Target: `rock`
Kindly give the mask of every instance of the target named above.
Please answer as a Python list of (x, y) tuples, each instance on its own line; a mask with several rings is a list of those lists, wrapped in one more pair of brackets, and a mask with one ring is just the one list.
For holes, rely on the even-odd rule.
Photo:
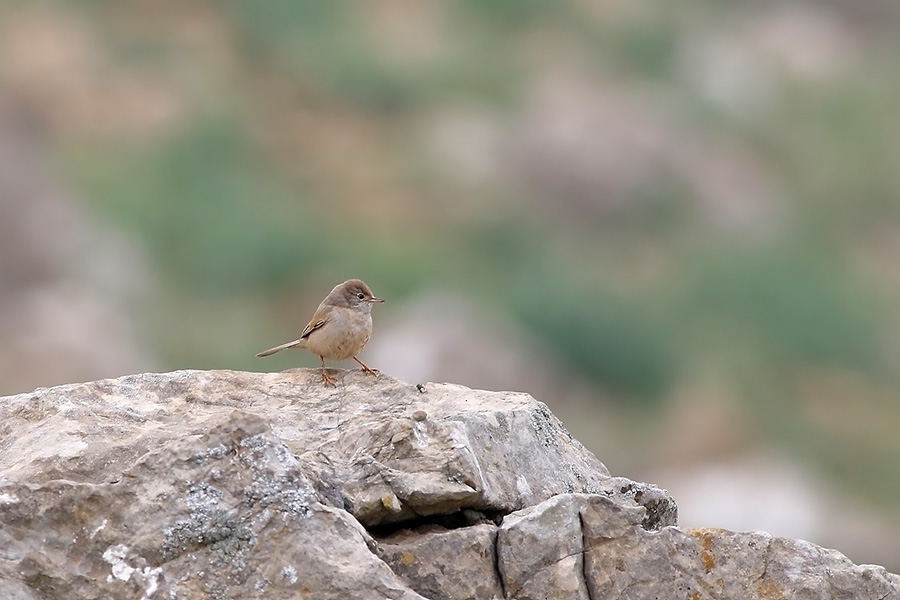
[(721, 599), (738, 598), (751, 600), (777, 598), (900, 599), (900, 577), (875, 566), (856, 566), (840, 553), (798, 540), (776, 538), (764, 533), (735, 533), (719, 529), (682, 530), (674, 526), (651, 532), (640, 526), (643, 510), (625, 506), (600, 495), (563, 494), (506, 517), (498, 533), (497, 548), (505, 593), (520, 600), (557, 597), (634, 599), (661, 598)]
[(498, 527), (491, 523), (481, 523), (466, 527), (447, 529), (434, 527), (410, 531), (403, 531), (380, 540), (378, 544), (379, 554), (397, 575), (419, 593), (432, 600), (448, 600), (456, 598), (476, 598), (480, 600), (501, 600), (505, 597), (496, 562), (495, 546)]
[[(382, 375), (376, 381), (354, 372), (342, 372), (339, 388), (323, 388), (315, 370), (297, 370), (274, 374), (181, 371), (162, 375), (147, 374), (59, 387), (11, 397), (2, 409), (6, 425), (19, 431), (2, 459), (4, 467), (40, 483), (60, 478), (99, 483), (114, 480), (141, 456), (181, 438), (206, 432), (223, 420), (230, 408), (240, 408), (266, 419), (279, 439), (317, 474), (317, 479), (337, 505), (346, 508), (365, 526), (411, 519), (417, 516), (452, 513), (462, 508), (508, 513), (564, 492), (608, 493), (631, 503), (651, 502), (659, 492), (653, 486), (641, 486), (647, 500), (609, 476), (605, 466), (572, 437), (546, 407), (525, 394), (477, 391), (446, 384), (429, 384), (429, 394), (421, 395), (414, 386)], [(650, 514), (675, 510), (670, 498), (665, 506), (655, 507)], [(430, 418), (416, 422), (412, 417), (423, 406)], [(674, 522), (674, 513), (662, 518)]]
[[(545, 405), (524, 394), (480, 391), (430, 382), (424, 395), (413, 385), (381, 375), (374, 379), (359, 372), (337, 371), (338, 386), (323, 387), (318, 369), (271, 374), (192, 371), (139, 375), (52, 388), (0, 399), (0, 588), (3, 598), (27, 600), (49, 598), (395, 598), (643, 598), (648, 596), (701, 598), (802, 596), (898, 598), (899, 578), (875, 567), (857, 567), (841, 555), (803, 542), (714, 530), (676, 529), (676, 504), (663, 489), (610, 476), (603, 465), (570, 436)], [(427, 419), (415, 420), (416, 411), (427, 411)]]
[(521, 600), (544, 598), (553, 591), (562, 597), (580, 600), (590, 600), (584, 576), (584, 547), (582, 529), (577, 510), (573, 510), (572, 504), (574, 496), (567, 494), (557, 496), (537, 506), (520, 511), (505, 518), (497, 544), (497, 550), (504, 586), (510, 596)]
[(369, 548), (373, 541), (359, 523), (344, 511), (323, 504), (312, 483), (307, 467), (282, 444), (262, 418), (231, 410), (209, 433), (173, 441), (164, 448), (146, 453), (115, 482), (87, 483), (57, 480), (40, 485), (22, 483), (3, 486), (4, 503), (0, 536), (4, 562), (16, 566), (15, 575), (36, 592), (54, 598), (136, 598), (141, 597), (236, 598), (263, 593), (270, 598), (293, 598), (312, 591), (319, 598), (417, 598)]
[[(270, 597), (294, 597), (305, 590), (317, 597), (419, 598), (373, 553), (374, 541), (363, 527), (428, 518), (467, 523), (470, 515), (502, 515), (568, 491), (604, 493), (636, 507), (640, 500), (564, 430), (546, 406), (523, 394), (481, 392), (450, 385), (430, 384), (427, 396), (411, 385), (381, 375), (376, 380), (356, 372), (341, 372), (337, 389), (323, 387), (316, 369), (274, 374), (191, 372), (148, 374), (40, 390), (3, 399), (0, 405), (0, 523), (0, 579), (15, 581), (20, 597), (130, 597), (149, 596), (235, 598), (265, 591)], [(674, 502), (652, 508), (674, 523)], [(417, 422), (411, 416), (426, 407), (429, 419)], [(661, 491), (638, 483), (649, 498)]]

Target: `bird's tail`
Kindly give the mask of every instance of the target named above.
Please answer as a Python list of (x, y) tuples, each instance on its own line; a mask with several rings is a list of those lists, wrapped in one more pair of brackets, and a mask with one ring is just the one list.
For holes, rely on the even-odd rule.
[(282, 350), (297, 347), (304, 347), (306, 340), (301, 338), (296, 340), (279, 345), (261, 352), (256, 355), (258, 357), (266, 357), (276, 353)]

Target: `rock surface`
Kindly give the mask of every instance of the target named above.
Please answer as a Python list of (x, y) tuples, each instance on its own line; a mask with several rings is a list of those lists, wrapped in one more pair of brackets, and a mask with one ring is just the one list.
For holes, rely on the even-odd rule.
[(3, 599), (84, 598), (593, 598), (900, 598), (900, 578), (877, 567), (856, 566), (837, 552), (757, 533), (677, 529), (675, 503), (663, 489), (610, 476), (603, 464), (573, 439), (545, 405), (524, 394), (479, 391), (446, 384), (411, 385), (382, 375), (372, 379), (357, 371), (339, 373), (336, 388), (322, 387), (318, 370), (295, 370), (276, 374), (206, 371), (147, 374), (52, 388), (0, 399), (0, 588)]

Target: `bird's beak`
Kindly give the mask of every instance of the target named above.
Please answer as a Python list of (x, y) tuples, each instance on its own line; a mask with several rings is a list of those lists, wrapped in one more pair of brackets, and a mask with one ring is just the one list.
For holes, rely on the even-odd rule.
[(384, 299), (372, 296), (368, 301), (371, 303), (383, 303), (384, 301)]

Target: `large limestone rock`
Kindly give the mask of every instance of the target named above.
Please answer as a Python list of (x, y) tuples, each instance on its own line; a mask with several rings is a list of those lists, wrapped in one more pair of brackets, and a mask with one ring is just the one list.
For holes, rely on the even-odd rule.
[(359, 372), (340, 372), (336, 388), (322, 387), (318, 370), (296, 370), (277, 374), (181, 371), (62, 386), (0, 399), (0, 597), (17, 600), (53, 598), (431, 598), (719, 598), (900, 598), (900, 578), (876, 567), (856, 567), (840, 554), (800, 542), (718, 530), (686, 531), (676, 528), (676, 506), (665, 490), (609, 475), (605, 467), (566, 432), (546, 406), (524, 394), (483, 392), (441, 383), (419, 387), (383, 376), (368, 377)]

